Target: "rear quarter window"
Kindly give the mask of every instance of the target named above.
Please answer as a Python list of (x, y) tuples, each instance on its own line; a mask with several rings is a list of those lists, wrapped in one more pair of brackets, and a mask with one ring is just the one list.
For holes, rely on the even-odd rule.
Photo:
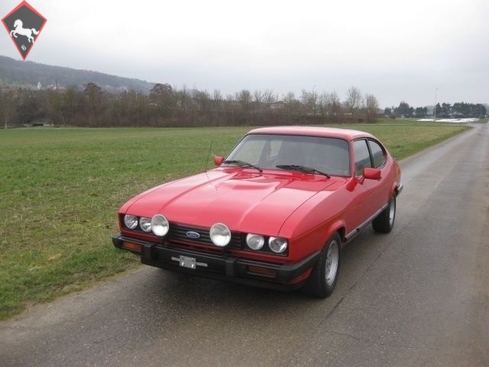
[(374, 168), (378, 168), (383, 166), (384, 165), (386, 161), (386, 157), (384, 149), (375, 141), (371, 140), (369, 142), (370, 151), (372, 156), (373, 166)]

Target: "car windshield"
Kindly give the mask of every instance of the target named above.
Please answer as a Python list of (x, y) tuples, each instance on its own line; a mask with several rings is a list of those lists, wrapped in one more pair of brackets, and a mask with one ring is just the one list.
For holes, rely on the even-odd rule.
[(314, 173), (326, 175), (350, 176), (350, 164), (348, 144), (344, 139), (312, 136), (265, 134), (251, 134), (244, 137), (229, 155), (224, 164), (239, 162), (244, 162), (251, 167), (257, 167), (264, 169), (294, 170), (309, 173)]

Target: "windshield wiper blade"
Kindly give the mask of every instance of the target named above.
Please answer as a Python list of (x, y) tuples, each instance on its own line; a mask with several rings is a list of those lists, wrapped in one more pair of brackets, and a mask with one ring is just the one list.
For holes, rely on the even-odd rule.
[(240, 167), (247, 168), (253, 168), (257, 170), (261, 173), (264, 171), (259, 167), (250, 163), (239, 160), (227, 160), (222, 163), (227, 164), (234, 164)]
[(327, 173), (323, 172), (314, 168), (300, 165), (278, 165), (275, 167), (280, 168), (286, 170), (291, 170), (314, 174), (319, 174), (328, 178), (332, 177)]

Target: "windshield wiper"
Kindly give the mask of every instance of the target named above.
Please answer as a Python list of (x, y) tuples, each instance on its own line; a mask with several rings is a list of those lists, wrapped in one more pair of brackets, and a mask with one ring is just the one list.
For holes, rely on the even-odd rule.
[(240, 167), (247, 168), (253, 168), (257, 170), (261, 173), (264, 171), (261, 168), (250, 163), (239, 160), (227, 160), (222, 163), (227, 164), (232, 164), (236, 165)]
[(332, 177), (330, 175), (324, 172), (318, 170), (314, 168), (300, 165), (277, 165), (276, 167), (281, 169), (288, 170), (298, 171), (306, 173), (316, 174), (320, 174), (328, 178)]

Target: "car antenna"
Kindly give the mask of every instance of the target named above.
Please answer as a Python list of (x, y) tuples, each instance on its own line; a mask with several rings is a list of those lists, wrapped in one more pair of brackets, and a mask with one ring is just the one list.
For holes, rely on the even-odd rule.
[(209, 181), (211, 181), (211, 180), (207, 173), (208, 167), (208, 162), (210, 158), (212, 147), (213, 141), (211, 140), (209, 148), (208, 154), (205, 159), (205, 169), (204, 171)]

